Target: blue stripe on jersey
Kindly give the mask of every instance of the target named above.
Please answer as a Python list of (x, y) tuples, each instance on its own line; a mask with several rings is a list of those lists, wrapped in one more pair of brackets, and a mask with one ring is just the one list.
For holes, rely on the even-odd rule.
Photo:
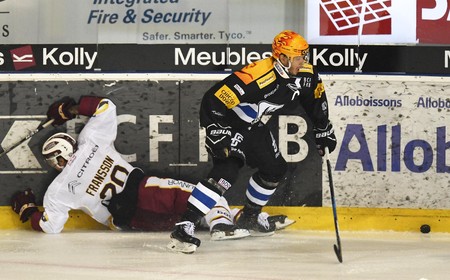
[(232, 108), (232, 109), (236, 114), (239, 118), (248, 123), (250, 123), (256, 119), (258, 115), (258, 106), (254, 104), (244, 103), (242, 103), (238, 105)]
[(246, 115), (253, 119), (255, 119), (257, 116), (257, 111), (249, 105), (244, 105), (240, 104), (238, 105), (237, 105)]
[(214, 207), (216, 203), (216, 200), (215, 200), (199, 190), (198, 188), (194, 188), (194, 189), (191, 195), (210, 209)]

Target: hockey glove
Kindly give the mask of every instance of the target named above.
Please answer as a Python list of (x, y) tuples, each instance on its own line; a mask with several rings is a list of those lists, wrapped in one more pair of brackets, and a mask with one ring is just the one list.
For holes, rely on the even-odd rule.
[(24, 191), (20, 191), (14, 194), (11, 201), (11, 206), (15, 213), (19, 214), (20, 220), (24, 223), (28, 220), (31, 215), (38, 210), (37, 206), (35, 204), (35, 196), (33, 192), (30, 188), (29, 188)]
[(206, 127), (206, 147), (209, 153), (214, 157), (221, 159), (227, 158), (229, 154), (231, 143), (231, 127), (213, 123)]
[(325, 147), (328, 147), (330, 154), (335, 149), (337, 142), (336, 137), (334, 133), (334, 129), (330, 121), (325, 128), (314, 128), (314, 130), (316, 146), (320, 155), (323, 156), (325, 155)]
[(72, 98), (68, 97), (64, 97), (64, 98), (60, 100), (55, 102), (51, 105), (50, 106), (47, 112), (47, 115), (48, 119), (54, 119), (53, 125), (55, 126), (64, 124), (67, 120), (73, 119), (75, 117), (69, 110), (72, 106), (76, 105), (76, 101)]

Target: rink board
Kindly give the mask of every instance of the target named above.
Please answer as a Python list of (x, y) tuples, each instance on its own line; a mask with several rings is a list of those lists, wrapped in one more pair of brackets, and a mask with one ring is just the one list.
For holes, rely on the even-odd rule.
[[(351, 208), (343, 207), (337, 209), (339, 226), (341, 231), (388, 231), (411, 232), (418, 232), (421, 225), (426, 224), (430, 225), (432, 232), (437, 232), (450, 233), (450, 210), (403, 209), (357, 208)], [(264, 210), (270, 214), (284, 214), (297, 222), (288, 228), (290, 229), (303, 230), (315, 230), (334, 231), (334, 225), (332, 208), (326, 207), (275, 207), (265, 207)], [(96, 222), (81, 211), (71, 211), (69, 219), (65, 226), (65, 230), (80, 229), (106, 229), (108, 228)], [(18, 220), (18, 215), (13, 212), (10, 207), (2, 206), (0, 209), (0, 229), (31, 229), (29, 222), (23, 224)]]
[[(335, 151), (330, 154), (337, 205), (341, 207), (368, 208), (434, 209), (450, 209), (450, 195), (448, 191), (448, 176), (450, 169), (450, 130), (446, 128), (450, 120), (450, 77), (387, 75), (324, 75), (323, 78), (338, 143)], [(205, 177), (211, 166), (204, 145), (204, 131), (198, 127), (198, 110), (202, 94), (213, 84), (228, 74), (125, 74), (93, 74), (0, 74), (0, 112), (0, 133), (2, 147), (7, 147), (19, 139), (45, 119), (44, 113), (53, 101), (67, 95), (77, 99), (81, 94), (94, 94), (111, 97), (117, 103), (120, 123), (115, 146), (129, 162), (142, 168), (152, 175), (184, 179), (194, 183)], [(304, 113), (295, 111), (272, 116), (267, 122), (272, 128), (281, 152), (289, 164), (287, 176), (269, 202), (269, 206), (287, 206), (330, 207), (328, 183), (321, 160), (316, 151), (310, 124)], [(23, 187), (33, 188), (39, 205), (48, 184), (56, 175), (39, 156), (41, 143), (57, 129), (47, 129), (0, 159), (0, 177), (8, 182), (0, 195), (0, 205), (7, 205), (12, 194)], [(226, 195), (231, 205), (242, 205), (245, 201), (245, 190), (248, 180), (255, 170), (244, 168), (236, 182)], [(58, 128), (76, 137), (85, 119), (77, 118)]]
[[(342, 230), (378, 230), (417, 231), (421, 224), (429, 224), (434, 232), (450, 232), (449, 220), (450, 206), (448, 183), (450, 144), (450, 131), (445, 128), (449, 122), (450, 96), (450, 77), (381, 76), (359, 75), (330, 75), (324, 77), (338, 143), (337, 150), (330, 155), (340, 225)], [(209, 169), (208, 157), (203, 148), (197, 117), (201, 93), (224, 75), (121, 74), (111, 75), (67, 75), (1, 75), (5, 94), (1, 98), (4, 117), (2, 124), (3, 146), (20, 136), (11, 134), (21, 127), (24, 132), (43, 121), (45, 109), (56, 98), (66, 95), (77, 97), (82, 93), (107, 95), (119, 101), (121, 122), (117, 147), (129, 160), (149, 170), (155, 168), (155, 175), (186, 177), (194, 183)], [(291, 164), (290, 179), (275, 194), (267, 211), (286, 214), (298, 222), (292, 228), (320, 230), (334, 229), (330, 200), (326, 170), (311, 145), (309, 137), (295, 115), (291, 120), (284, 117), (276, 122), (281, 147), (289, 154), (285, 157)], [(7, 181), (0, 197), (1, 228), (30, 228), (21, 224), (8, 206), (12, 192), (30, 186), (35, 191), (39, 205), (49, 181), (54, 175), (38, 156), (39, 144), (54, 130), (50, 129), (0, 160), (1, 178)], [(247, 179), (253, 171), (249, 169), (242, 172), (238, 182), (227, 194), (231, 205), (242, 205)], [(66, 228), (99, 227), (83, 214), (74, 212)], [(68, 122), (65, 128), (67, 132), (76, 134), (82, 124), (81, 119)], [(306, 149), (290, 149), (289, 142), (298, 145), (307, 140)], [(295, 122), (299, 129), (292, 132), (285, 128)], [(130, 142), (128, 131), (138, 136)]]

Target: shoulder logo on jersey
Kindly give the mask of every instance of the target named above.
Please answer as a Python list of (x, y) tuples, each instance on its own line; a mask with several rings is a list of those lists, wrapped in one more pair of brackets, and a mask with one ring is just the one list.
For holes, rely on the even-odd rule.
[(245, 92), (242, 87), (238, 84), (235, 84), (234, 87), (239, 93), (241, 96), (245, 94)]
[(99, 115), (104, 112), (109, 108), (109, 104), (108, 100), (104, 99), (102, 99), (99, 103), (97, 107), (97, 109), (94, 114), (94, 116)]
[(270, 84), (276, 80), (276, 76), (274, 72), (275, 71), (270, 71), (270, 72), (262, 77), (256, 81), (260, 89), (264, 88), (265, 87)]
[(214, 95), (229, 109), (234, 107), (240, 103), (239, 99), (238, 98), (234, 92), (226, 85), (223, 85)]

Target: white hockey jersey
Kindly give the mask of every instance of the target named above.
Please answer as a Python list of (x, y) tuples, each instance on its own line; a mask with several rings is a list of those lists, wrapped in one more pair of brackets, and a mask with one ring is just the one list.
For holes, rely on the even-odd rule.
[(110, 214), (107, 209), (107, 204), (113, 194), (122, 192), (124, 186), (129, 173), (135, 168), (125, 161), (115, 149), (114, 144), (117, 134), (117, 123), (116, 106), (108, 99), (102, 99), (99, 104), (94, 115), (90, 118), (78, 137), (78, 149), (71, 158), (63, 170), (48, 187), (43, 200), (44, 212), (39, 223), (43, 231), (47, 233), (60, 233), (69, 217), (69, 212), (72, 208), (81, 210), (102, 224), (109, 226)]

